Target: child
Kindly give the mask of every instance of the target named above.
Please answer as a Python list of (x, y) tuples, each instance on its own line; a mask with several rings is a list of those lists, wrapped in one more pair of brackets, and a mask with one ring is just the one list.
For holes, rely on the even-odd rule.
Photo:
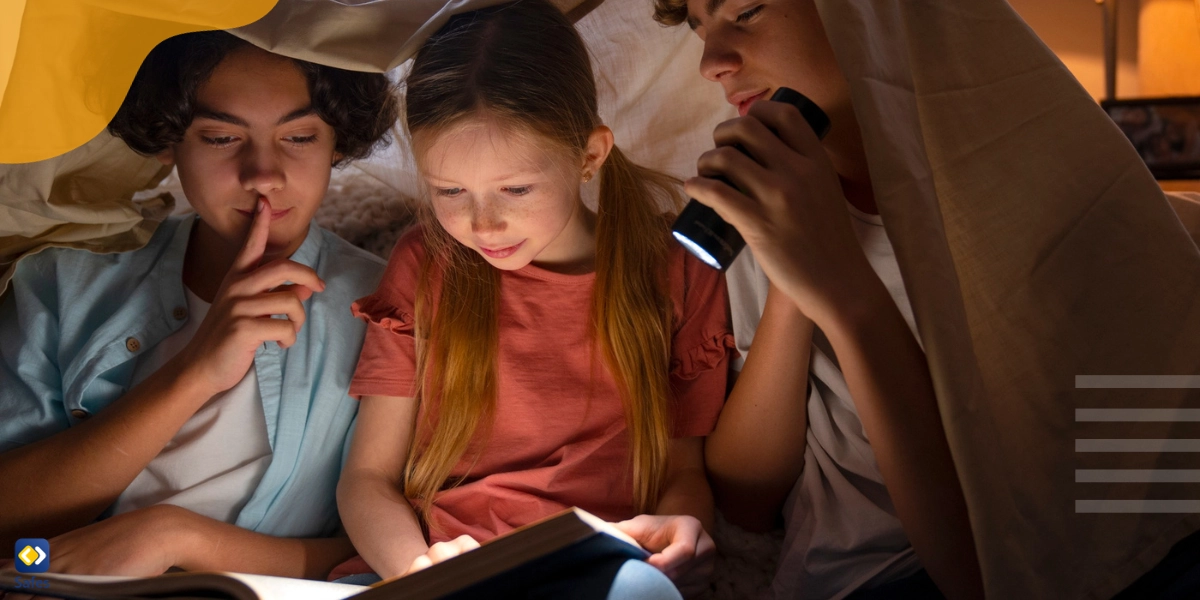
[[(337, 572), (371, 569), (386, 579), (437, 562), (495, 536), (574, 505), (615, 522), (655, 554), (650, 560), (689, 593), (706, 587), (712, 556), (711, 497), (703, 471), (702, 437), (710, 431), (722, 404), (731, 342), (723, 279), (670, 241), (667, 218), (656, 209), (656, 194), (677, 198), (669, 180), (631, 163), (613, 144), (612, 132), (599, 121), (595, 87), (586, 48), (566, 18), (543, 0), (524, 0), (457, 16), (427, 41), (417, 56), (407, 83), (406, 117), (418, 163), (430, 193), (424, 225), (397, 243), (379, 291), (357, 302), (355, 310), (372, 322), (350, 392), (361, 396), (361, 414), (339, 490), (339, 504), (347, 530), (366, 563)], [(595, 214), (582, 203), (580, 186), (595, 176), (600, 177), (599, 208)]]
[(311, 220), (325, 193), (333, 165), (369, 154), (395, 120), (396, 104), (385, 76), (350, 72), (272, 55), (223, 32), (202, 32), (167, 39), (148, 55), (109, 130), (137, 151), (177, 166), (182, 187), (197, 215), (167, 219), (144, 248), (124, 254), (98, 255), (76, 250), (49, 250), (21, 261), (0, 314), (0, 473), (8, 487), (0, 499), (0, 546), (20, 537), (52, 537), (54, 572), (153, 576), (171, 568), (244, 571), (298, 577), (321, 577), (352, 552), (347, 539), (330, 537), (338, 527), (334, 493), (347, 437), (358, 406), (346, 396), (365, 328), (347, 310), (351, 300), (374, 288), (383, 262), (317, 227)]
[[(772, 526), (782, 511), (788, 529), (773, 592), (779, 598), (957, 598), (988, 597), (1110, 597), (1195, 526), (1160, 515), (1084, 515), (1068, 500), (1097, 492), (1068, 484), (1074, 407), (1103, 400), (1072, 390), (1075, 374), (1114, 371), (1177, 372), (1179, 364), (1195, 370), (1196, 344), (1162, 344), (1163, 338), (1193, 341), (1197, 256), (1150, 177), (1112, 124), (1004, 1), (953, 3), (798, 0), (656, 0), (656, 18), (664, 24), (688, 23), (705, 45), (699, 68), (743, 115), (716, 128), (717, 149), (702, 156), (685, 189), (736, 226), (753, 250), (729, 274), (739, 344), (754, 344), (705, 452), (718, 505), (729, 519), (755, 527)], [(1198, 534), (1193, 534), (1123, 597), (1158, 597), (1173, 578), (1168, 563), (1193, 569), (1171, 597), (1195, 597)], [(820, 142), (794, 109), (762, 100), (784, 85), (804, 92), (828, 112), (833, 126)], [(917, 343), (910, 292), (919, 305), (925, 349)], [(1181, 300), (1160, 299), (1154, 281), (1168, 281)], [(954, 422), (952, 458), (941, 415)], [(1119, 287), (1138, 291), (1138, 295), (1103, 298)], [(968, 481), (974, 514), (968, 516), (963, 483)], [(1138, 459), (1162, 468), (1169, 456)], [(890, 208), (888, 232), (876, 206)], [(710, 177), (719, 173), (735, 183), (737, 190)], [(903, 280), (896, 252), (906, 250)]]
[[(657, 0), (656, 18), (671, 25), (686, 21), (706, 43), (700, 73), (723, 86), (742, 118), (719, 125), (713, 136), (721, 147), (700, 157), (700, 175), (725, 174), (752, 198), (786, 198), (787, 211), (765, 217), (752, 212), (742, 194), (706, 176), (688, 181), (686, 190), (699, 200), (715, 207), (743, 232), (751, 249), (730, 272), (732, 309), (753, 327), (737, 334), (740, 347), (754, 343), (705, 452), (718, 505), (730, 520), (751, 529), (771, 528), (782, 511), (788, 530), (773, 592), (780, 598), (828, 598), (858, 592), (910, 597), (979, 597), (982, 585), (964, 499), (942, 427), (924, 355), (914, 336), (911, 311), (892, 249), (875, 206), (866, 161), (845, 78), (841, 75), (812, 0), (786, 0), (764, 3)], [(783, 85), (803, 91), (827, 111), (834, 128), (821, 144), (793, 109), (777, 103), (755, 103)], [(751, 150), (754, 160), (729, 148), (736, 143)]]

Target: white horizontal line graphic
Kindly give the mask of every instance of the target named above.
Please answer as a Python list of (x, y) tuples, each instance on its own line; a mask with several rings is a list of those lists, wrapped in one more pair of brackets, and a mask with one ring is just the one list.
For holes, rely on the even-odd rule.
[(1170, 452), (1200, 452), (1200, 439), (1075, 439), (1075, 452), (1145, 452), (1149, 453)]
[(1075, 500), (1075, 513), (1200, 513), (1200, 500)]
[(1200, 388), (1200, 375), (1076, 375), (1075, 382), (1076, 389), (1175, 389)]
[(1076, 422), (1200, 422), (1200, 409), (1187, 409), (1135, 408), (1133, 409), (1075, 409), (1075, 418)]

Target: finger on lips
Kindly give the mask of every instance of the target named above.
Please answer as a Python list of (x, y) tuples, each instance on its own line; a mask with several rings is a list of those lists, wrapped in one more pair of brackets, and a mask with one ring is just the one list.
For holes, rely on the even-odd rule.
[(243, 272), (251, 271), (256, 267), (263, 257), (269, 236), (269, 231), (271, 218), (269, 201), (265, 198), (260, 197), (243, 247), (234, 262), (234, 268)]

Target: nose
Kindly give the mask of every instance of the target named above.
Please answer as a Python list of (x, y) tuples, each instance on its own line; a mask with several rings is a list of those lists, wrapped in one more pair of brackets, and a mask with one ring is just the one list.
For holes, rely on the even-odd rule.
[(702, 76), (714, 82), (720, 82), (725, 78), (737, 72), (742, 66), (742, 59), (740, 55), (731, 45), (728, 33), (719, 28), (715, 28), (708, 31), (704, 39), (704, 49), (700, 63), (700, 71)]
[(471, 224), (473, 233), (480, 235), (494, 234), (503, 232), (507, 225), (500, 207), (496, 201), (489, 199), (482, 199), (472, 204)]
[(240, 174), (241, 182), (245, 190), (257, 192), (260, 196), (268, 196), (283, 190), (286, 180), (277, 148), (270, 144), (247, 144), (241, 157)]

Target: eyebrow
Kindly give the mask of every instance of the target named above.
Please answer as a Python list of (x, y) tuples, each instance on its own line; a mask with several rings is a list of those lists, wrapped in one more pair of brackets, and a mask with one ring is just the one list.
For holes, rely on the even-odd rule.
[[(705, 11), (709, 17), (714, 15), (717, 10), (723, 6), (726, 0), (706, 0)], [(694, 16), (688, 15), (685, 20), (689, 27), (694, 31), (699, 24), (699, 21)]]
[[(250, 127), (249, 123), (237, 116), (227, 113), (216, 111), (202, 107), (198, 107), (194, 114), (194, 118), (203, 118), (232, 124), (243, 127)], [(316, 113), (315, 109), (310, 105), (294, 110), (280, 118), (275, 125), (281, 125)]]
[[(531, 171), (524, 171), (508, 174), (501, 177), (493, 178), (490, 183), (518, 179), (516, 178), (525, 176), (536, 177), (542, 174), (540, 171), (535, 170)], [(421, 171), (422, 176), (428, 179), (435, 180), (439, 183), (455, 185), (462, 185), (451, 179), (445, 179), (433, 173), (426, 171)]]

